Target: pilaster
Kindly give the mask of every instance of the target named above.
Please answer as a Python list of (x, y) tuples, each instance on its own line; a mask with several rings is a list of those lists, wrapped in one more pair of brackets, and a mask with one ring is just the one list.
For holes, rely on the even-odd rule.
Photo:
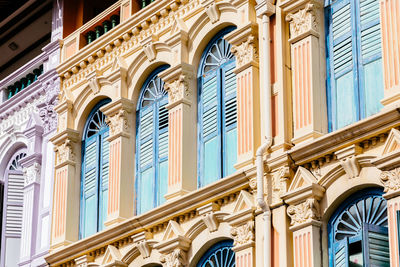
[(195, 88), (195, 74), (192, 66), (185, 63), (181, 63), (173, 67), (169, 68), (160, 74), (160, 78), (165, 82), (165, 89), (168, 93), (168, 103), (167, 107), (169, 114), (169, 122), (168, 129), (169, 133), (168, 158), (168, 192), (165, 198), (170, 200), (183, 195), (190, 191), (194, 190), (197, 186), (196, 173), (196, 166), (197, 150), (192, 148), (196, 142), (196, 107), (195, 103), (196, 99), (192, 88)]
[(388, 106), (394, 103), (399, 103), (400, 97), (400, 33), (399, 29), (400, 21), (400, 2), (397, 0), (380, 0), (380, 20), (382, 43), (382, 58), (384, 82), (384, 98), (381, 102), (384, 106)]
[(109, 227), (133, 216), (132, 204), (134, 203), (134, 179), (132, 179), (134, 160), (133, 153), (134, 139), (131, 135), (133, 126), (132, 121), (133, 102), (125, 98), (121, 98), (101, 108), (101, 110), (106, 116), (110, 128), (108, 140), (110, 142), (109, 167), (109, 185), (108, 196), (107, 219), (105, 225)]
[(60, 131), (52, 138), (50, 140), (55, 145), (54, 149), (56, 153), (55, 158), (55, 172), (53, 196), (52, 228), (51, 239), (51, 248), (56, 249), (70, 244), (78, 239), (79, 211), (79, 198), (80, 179), (76, 179), (76, 168), (78, 163), (77, 156), (79, 153), (79, 132), (68, 128)]
[(292, 0), (290, 1), (285, 1), (281, 6), (286, 14), (286, 21), (289, 23), (290, 33), (289, 41), (291, 49), (292, 89), (293, 113), (293, 120), (294, 130), (292, 142), (296, 144), (313, 140), (327, 132), (326, 105), (325, 86), (324, 39), (323, 3), (319, 0), (304, 1)]
[(228, 34), (225, 38), (232, 46), (231, 50), (236, 58), (236, 67), (234, 71), (237, 76), (237, 148), (237, 162), (235, 166), (238, 169), (253, 164), (256, 150), (260, 144), (260, 110), (259, 69), (258, 40), (258, 25), (254, 23), (248, 23), (248, 24)]

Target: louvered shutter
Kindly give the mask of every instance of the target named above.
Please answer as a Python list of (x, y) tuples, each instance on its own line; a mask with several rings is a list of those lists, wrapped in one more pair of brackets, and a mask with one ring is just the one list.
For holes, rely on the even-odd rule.
[(202, 152), (200, 165), (202, 163), (200, 186), (204, 186), (213, 182), (221, 178), (221, 173), (220, 169), (221, 163), (221, 147), (219, 134), (219, 129), (220, 121), (219, 123), (220, 105), (219, 106), (220, 98), (220, 82), (217, 76), (217, 71), (210, 71), (202, 78), (201, 107), (201, 138)]
[(109, 180), (109, 143), (107, 140), (109, 134), (108, 130), (100, 136), (101, 140), (101, 153), (100, 157), (101, 159), (100, 164), (101, 168), (100, 181), (100, 202), (99, 213), (100, 211), (99, 218), (99, 230), (103, 230), (105, 228), (104, 223), (107, 218), (107, 212)]
[(333, 252), (334, 254), (334, 267), (348, 267), (349, 265), (348, 246), (348, 241), (347, 236), (345, 239), (341, 241), (334, 244)]
[(7, 237), (20, 237), (21, 235), (23, 207), (23, 197), (24, 177), (21, 171), (10, 171), (8, 175), (7, 193), (6, 206), (6, 212), (5, 233)]
[(82, 218), (82, 238), (89, 236), (97, 232), (98, 214), (98, 148), (98, 144), (97, 140), (98, 136), (94, 136), (96, 137), (85, 139), (84, 150), (83, 172), (82, 189), (82, 199), (83, 203), (82, 208), (83, 209), (81, 214)]
[(375, 225), (365, 224), (363, 228), (364, 236), (363, 235), (364, 243), (363, 241), (364, 247), (364, 259), (366, 266), (377, 267), (390, 267), (389, 241), (388, 232), (388, 228)]
[(235, 67), (235, 61), (232, 61), (224, 66), (222, 71), (223, 91), (223, 110), (224, 108), (223, 117), (223, 135), (224, 149), (223, 153), (224, 167), (224, 176), (230, 175), (235, 171), (234, 164), (236, 164), (237, 158), (237, 108), (236, 93), (237, 89), (236, 82), (236, 76), (233, 71)]
[(356, 64), (357, 63), (355, 33), (351, 30), (355, 28), (354, 20), (352, 19), (354, 12), (354, 7), (349, 0), (337, 1), (329, 7), (330, 22), (329, 27), (329, 34), (327, 37), (329, 52), (328, 66), (330, 74), (328, 80), (331, 89), (328, 94), (330, 98), (330, 111), (331, 115), (330, 128), (334, 130), (350, 124), (358, 120), (358, 111), (357, 107), (358, 103), (357, 92), (357, 79), (355, 79), (357, 72)]
[(158, 122), (158, 182), (157, 180), (158, 188), (158, 204), (161, 204), (165, 202), (165, 198), (163, 197), (167, 194), (168, 184), (168, 111), (165, 107), (168, 103), (168, 99), (166, 95), (159, 103)]
[(382, 53), (381, 40), (380, 14), (379, 5), (379, 0), (357, 0), (359, 14), (358, 19), (359, 19), (357, 28), (359, 37), (359, 49), (360, 53), (359, 60), (359, 67), (360, 85), (363, 90), (365, 102), (365, 112), (364, 116), (369, 116), (378, 112), (379, 112), (382, 107), (379, 100), (383, 99), (383, 79), (381, 53)]
[(154, 207), (154, 174), (155, 176), (153, 164), (154, 160), (154, 117), (153, 106), (148, 106), (140, 111), (139, 144), (139, 159), (138, 161), (139, 167), (138, 192), (140, 195), (138, 199), (138, 206), (137, 204), (139, 214), (147, 211)]
[[(0, 239), (1, 241), (2, 234), (3, 218), (3, 213), (4, 197), (4, 185), (1, 181), (0, 184)], [(1, 243), (2, 243), (0, 240), (0, 252), (1, 250)]]

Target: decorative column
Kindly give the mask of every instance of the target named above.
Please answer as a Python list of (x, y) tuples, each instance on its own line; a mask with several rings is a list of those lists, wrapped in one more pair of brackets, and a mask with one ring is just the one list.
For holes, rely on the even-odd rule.
[(106, 115), (110, 130), (108, 140), (110, 142), (109, 169), (109, 181), (107, 217), (105, 224), (108, 227), (117, 224), (122, 221), (133, 216), (134, 212), (132, 208), (134, 201), (134, 179), (132, 179), (134, 172), (134, 150), (134, 141), (132, 135), (132, 121), (131, 114), (133, 110), (133, 102), (125, 98), (121, 98), (101, 108), (101, 111)]
[(169, 122), (168, 129), (169, 133), (168, 156), (168, 192), (165, 198), (169, 200), (179, 197), (197, 188), (196, 171), (196, 167), (197, 149), (195, 149), (197, 124), (195, 98), (192, 88), (195, 88), (195, 75), (192, 66), (185, 63), (180, 64), (169, 68), (162, 73), (160, 77), (165, 83), (165, 88), (168, 93), (168, 104), (166, 107), (169, 113)]
[(42, 142), (43, 128), (40, 124), (40, 119), (37, 114), (33, 114), (30, 121), (35, 124), (24, 132), (29, 141), (29, 145), (26, 157), (20, 160), (20, 163), (24, 170), (24, 176), (25, 180), (24, 185), (24, 194), (22, 226), (20, 260), (21, 264), (31, 259), (31, 256), (35, 255), (36, 245), (36, 237), (38, 220), (39, 204), (40, 184), (42, 157)]
[(322, 222), (320, 220), (320, 210), (319, 203), (325, 191), (323, 187), (313, 182), (311, 185), (299, 188), (283, 196), (283, 200), (290, 205), (287, 209), (287, 213), (291, 220), (291, 225), (290, 229), (293, 233), (293, 249), (294, 267), (316, 267), (322, 265), (321, 258), (321, 245), (320, 234)]
[(234, 167), (238, 169), (248, 165), (252, 164), (257, 149), (260, 144), (260, 94), (259, 85), (258, 40), (258, 28), (257, 24), (251, 22), (225, 36), (225, 38), (232, 46), (231, 50), (236, 58), (236, 67), (234, 71), (237, 76), (237, 148), (237, 163)]
[(56, 249), (63, 246), (67, 246), (78, 239), (80, 188), (80, 179), (76, 177), (77, 155), (79, 156), (79, 132), (72, 129), (73, 124), (72, 103), (68, 100), (66, 100), (55, 108), (59, 116), (57, 134), (49, 140), (54, 144), (55, 156), (55, 173), (53, 195), (52, 228), (51, 237), (51, 248)]
[(285, 20), (289, 22), (290, 30), (290, 36), (289, 41), (291, 50), (292, 89), (294, 137), (291, 141), (295, 144), (310, 141), (317, 138), (327, 131), (326, 107), (325, 86), (325, 72), (324, 53), (325, 49), (324, 38), (323, 6), (313, 1), (304, 1), (292, 0), (286, 2), (281, 6), (287, 15)]
[(397, 0), (380, 0), (380, 20), (382, 43), (382, 58), (384, 82), (384, 99), (381, 101), (383, 105), (387, 106), (393, 103), (398, 103), (400, 96), (400, 33), (399, 29), (400, 21), (400, 2)]

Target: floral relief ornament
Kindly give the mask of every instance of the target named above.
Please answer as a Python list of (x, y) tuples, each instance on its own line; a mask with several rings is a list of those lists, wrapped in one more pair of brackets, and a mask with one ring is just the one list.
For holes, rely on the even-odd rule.
[(291, 226), (296, 225), (308, 222), (312, 220), (320, 220), (319, 204), (317, 200), (313, 199), (307, 199), (306, 201), (301, 203), (297, 205), (292, 205), (288, 207), (287, 212), (287, 213), (291, 219)]
[(184, 267), (186, 262), (186, 257), (185, 252), (178, 248), (176, 248), (170, 253), (166, 255), (162, 255), (160, 260), (163, 265), (163, 267)]
[(294, 38), (310, 30), (314, 30), (317, 31), (317, 27), (318, 25), (316, 16), (314, 10), (314, 4), (306, 4), (305, 8), (298, 11), (297, 13), (293, 14), (294, 13), (289, 13), (286, 17), (286, 21), (290, 22), (290, 28), (291, 38)]
[(231, 235), (233, 236), (234, 240), (233, 246), (237, 246), (244, 245), (254, 241), (254, 221), (250, 221), (246, 223), (246, 224), (231, 228)]
[(35, 182), (40, 182), (41, 170), (41, 166), (39, 163), (35, 162), (33, 165), (28, 167), (24, 169), (25, 182), (25, 186)]
[(110, 128), (110, 135), (114, 135), (128, 130), (129, 126), (127, 115), (127, 111), (122, 109), (112, 116), (107, 116), (106, 121)]
[(400, 168), (395, 168), (395, 169), (388, 171), (383, 171), (380, 175), (380, 179), (382, 182), (384, 186), (384, 192), (392, 191), (396, 191), (400, 189)]
[(246, 41), (239, 45), (234, 45), (231, 47), (231, 51), (235, 56), (238, 67), (242, 66), (254, 60), (255, 62), (258, 58), (257, 51), (257, 46), (256, 48), (257, 43), (256, 38), (252, 35), (248, 36), (248, 37)]
[(165, 84), (165, 88), (168, 92), (169, 98), (169, 103), (173, 103), (177, 101), (181, 100), (185, 98), (190, 98), (191, 92), (190, 93), (189, 81), (194, 77), (190, 74), (181, 74), (178, 79), (173, 81), (174, 82), (167, 83)]
[(75, 159), (75, 155), (73, 152), (72, 145), (72, 141), (67, 139), (66, 141), (57, 147), (56, 146), (55, 150), (57, 157), (57, 165), (65, 162), (68, 160), (74, 161), (73, 160)]

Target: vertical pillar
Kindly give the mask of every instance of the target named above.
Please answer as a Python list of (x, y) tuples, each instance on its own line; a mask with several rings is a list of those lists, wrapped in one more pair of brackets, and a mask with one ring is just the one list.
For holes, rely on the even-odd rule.
[(73, 125), (72, 108), (72, 104), (68, 99), (56, 107), (59, 117), (57, 134), (49, 140), (55, 145), (55, 172), (53, 194), (52, 228), (51, 235), (51, 248), (56, 249), (70, 244), (78, 239), (79, 211), (79, 198), (80, 179), (76, 178), (77, 153), (79, 154), (79, 132), (71, 129)]
[(236, 67), (234, 71), (237, 76), (237, 149), (237, 163), (234, 167), (238, 169), (248, 165), (252, 164), (257, 149), (260, 144), (260, 101), (259, 78), (258, 47), (258, 28), (257, 24), (251, 22), (246, 25), (228, 34), (225, 38), (232, 46), (232, 51), (236, 58)]
[(132, 131), (132, 123), (133, 119), (130, 117), (133, 110), (133, 102), (124, 98), (111, 102), (100, 110), (106, 115), (110, 130), (108, 140), (110, 142), (109, 169), (109, 185), (108, 196), (107, 219), (105, 225), (109, 227), (133, 216), (134, 209), (132, 207), (134, 200), (134, 179), (132, 179), (134, 172), (134, 150), (134, 141), (131, 135)]
[(181, 63), (173, 67), (169, 68), (162, 73), (160, 77), (165, 83), (165, 88), (168, 93), (168, 98), (169, 102), (167, 106), (169, 113), (169, 124), (168, 129), (169, 133), (168, 172), (168, 192), (165, 198), (170, 200), (183, 195), (197, 188), (196, 177), (196, 167), (197, 149), (194, 149), (196, 142), (196, 132), (197, 126), (195, 98), (192, 88), (195, 88), (195, 75), (192, 67), (185, 63)]
[(310, 141), (320, 136), (327, 131), (326, 106), (325, 89), (324, 38), (323, 7), (316, 3), (307, 1), (296, 3), (300, 1), (287, 1), (282, 7), (287, 14), (286, 19), (289, 23), (290, 29), (291, 62), (292, 76), (292, 90), (294, 137), (291, 141), (295, 144)]
[(398, 102), (400, 98), (400, 2), (397, 0), (380, 0), (380, 20), (381, 26), (382, 48), (382, 58), (384, 82), (384, 99), (381, 101), (383, 105), (387, 106), (395, 102)]

